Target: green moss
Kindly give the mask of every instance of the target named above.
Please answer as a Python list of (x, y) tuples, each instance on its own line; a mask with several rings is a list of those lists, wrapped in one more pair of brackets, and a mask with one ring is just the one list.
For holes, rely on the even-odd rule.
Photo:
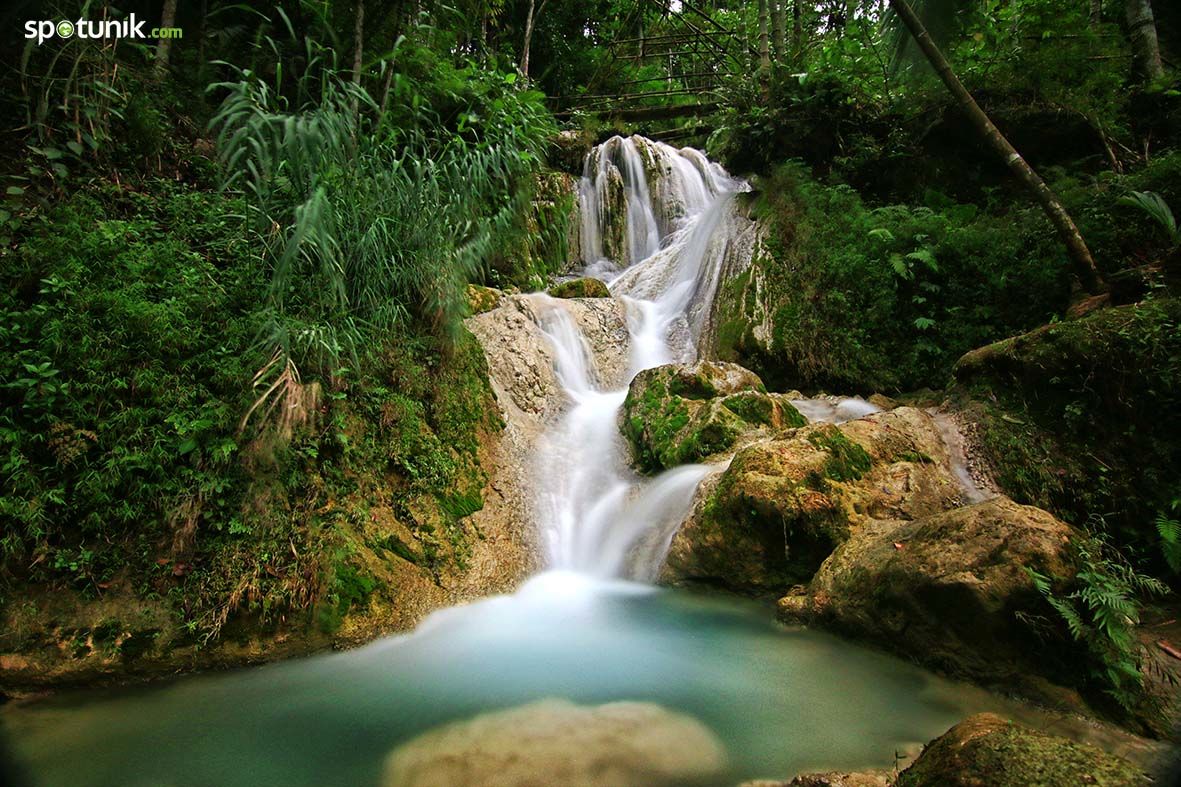
[(384, 549), (389, 551), (410, 563), (417, 564), (421, 561), (421, 557), (409, 546), (395, 534), (389, 534), (371, 542), (371, 546), (376, 549)]
[(774, 417), (774, 403), (768, 396), (743, 392), (726, 397), (722, 401), (722, 405), (745, 421), (754, 424), (770, 425)]
[(987, 784), (996, 787), (1057, 787), (1086, 784), (1104, 787), (1129, 787), (1150, 784), (1145, 774), (1128, 762), (1092, 746), (1041, 733), (1011, 723), (981, 734), (976, 734), (965, 741), (939, 739), (929, 746), (916, 762), (900, 774), (896, 783), (898, 787), (954, 787), (961, 785)]
[(677, 397), (669, 395), (669, 387), (662, 378), (657, 377), (641, 389), (642, 393), (637, 402), (631, 390), (625, 403), (625, 411), (633, 414), (625, 423), (625, 433), (635, 449), (637, 463), (644, 469), (654, 471), (674, 466), (678, 463), (677, 436), (689, 421), (689, 412), (686, 404)]
[(676, 460), (673, 464), (681, 464), (696, 461), (729, 448), (748, 426), (742, 419), (725, 408), (709, 407), (700, 410), (683, 433), (679, 436), (678, 443), (668, 451)]
[(958, 392), (970, 419), (979, 424), (978, 440), (1002, 488), (1017, 501), (1042, 507), (1073, 524), (1104, 528), (1113, 544), (1144, 568), (1166, 576), (1153, 519), (1181, 494), (1181, 428), (1175, 418), (1164, 416), (1181, 408), (1181, 300), (1162, 297), (1133, 306), (1105, 309), (1080, 319), (1062, 322), (966, 354), (957, 366)]
[(852, 481), (860, 479), (871, 467), (872, 461), (867, 452), (860, 446), (847, 438), (839, 429), (831, 425), (825, 425), (808, 433), (807, 438), (812, 445), (825, 451), (830, 455), (826, 461), (824, 477), (838, 481)]
[(583, 277), (562, 282), (550, 288), (548, 294), (556, 298), (605, 298), (610, 297), (610, 293), (605, 283), (598, 279), (587, 277)]
[(321, 604), (318, 619), (319, 627), (326, 633), (332, 633), (338, 629), (351, 609), (365, 607), (369, 602), (370, 597), (379, 586), (378, 580), (363, 574), (350, 564), (341, 562), (335, 565), (330, 589), (325, 602)]

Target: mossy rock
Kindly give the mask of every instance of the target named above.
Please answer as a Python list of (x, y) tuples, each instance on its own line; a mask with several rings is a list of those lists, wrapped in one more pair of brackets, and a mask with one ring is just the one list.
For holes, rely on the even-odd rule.
[(587, 277), (583, 277), (557, 283), (547, 291), (549, 295), (556, 298), (607, 298), (611, 296), (610, 292), (606, 284), (598, 279)]
[[(1159, 556), (1159, 538), (1153, 523), (1181, 492), (1181, 421), (1169, 415), (1181, 409), (1181, 299), (1160, 297), (1137, 304), (1105, 309), (1050, 325), (968, 352), (957, 362), (955, 395), (962, 397), (966, 417), (973, 423), (981, 457), (992, 467), (998, 486), (1018, 501), (1044, 508), (1074, 525), (1084, 525), (1094, 512), (1104, 512), (1105, 528), (1115, 545), (1129, 554)], [(1159, 557), (1151, 558), (1162, 576), (1166, 569)]]
[(1070, 678), (1070, 665), (1061, 658), (1065, 651), (1046, 647), (1045, 632), (1034, 622), (1048, 610), (1027, 569), (1068, 581), (1076, 571), (1070, 543), (1076, 531), (1047, 512), (999, 497), (909, 521), (872, 520), (861, 523), (824, 563), (805, 591), (797, 591), (780, 601), (780, 613), (787, 622), (821, 623), (856, 638), (873, 641), (941, 671), (991, 684), (1016, 686), (1031, 697), (1041, 693), (1045, 679), (1060, 683)]
[[(810, 581), (868, 519), (886, 518), (896, 525), (901, 521), (940, 513), (959, 503), (958, 488), (931, 416), (913, 408), (903, 408), (839, 425), (817, 423), (765, 435), (739, 449), (720, 478), (705, 482), (699, 503), (672, 541), (663, 580), (672, 583), (718, 586), (753, 595), (781, 595), (791, 587)], [(725, 403), (740, 392), (716, 401)], [(754, 416), (763, 411), (754, 406)]]
[(784, 398), (766, 393), (760, 378), (735, 364), (700, 362), (693, 365), (669, 365), (643, 371), (633, 381), (624, 405), (622, 430), (631, 443), (637, 466), (646, 471), (653, 472), (700, 460), (732, 448), (743, 433), (760, 428), (785, 428), (803, 425), (804, 417)]
[(897, 787), (1055, 787), (1073, 787), (1077, 785), (1095, 785), (1099, 787), (1136, 787), (1153, 783), (1145, 774), (1127, 761), (1088, 744), (1078, 743), (1030, 729), (988, 712), (969, 717), (929, 744), (916, 761), (902, 772), (895, 783)]
[(676, 536), (668, 560), (670, 577), (701, 584), (719, 585), (751, 595), (779, 594), (792, 585), (808, 581), (834, 549), (849, 537), (849, 522), (841, 501), (843, 482), (859, 479), (869, 468), (872, 461), (864, 449), (843, 435), (836, 426), (819, 423), (779, 437), (759, 441), (739, 450), (704, 502)]
[(498, 307), (504, 296), (503, 292), (497, 289), (473, 284), (468, 284), (465, 293), (466, 301), (470, 314), (475, 315), (490, 311)]

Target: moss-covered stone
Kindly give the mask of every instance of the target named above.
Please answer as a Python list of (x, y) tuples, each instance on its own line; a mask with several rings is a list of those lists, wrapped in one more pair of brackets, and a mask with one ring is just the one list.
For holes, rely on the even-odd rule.
[(820, 423), (762, 438), (740, 449), (719, 479), (706, 482), (702, 499), (672, 541), (663, 580), (722, 586), (735, 591), (760, 595), (779, 593), (811, 579), (824, 562), (867, 518), (912, 519), (944, 511), (957, 503), (959, 490), (932, 417), (910, 407), (838, 425)]
[(548, 289), (548, 294), (556, 298), (603, 298), (610, 297), (610, 293), (605, 283), (598, 279), (587, 277), (582, 277), (561, 282)]
[(701, 362), (692, 366), (670, 365), (644, 371), (633, 380), (623, 410), (622, 431), (631, 443), (636, 464), (646, 471), (657, 471), (704, 458), (731, 448), (744, 432), (763, 427), (782, 428), (802, 425), (804, 419), (785, 398), (767, 394), (758, 376), (733, 364)]
[(975, 424), (975, 442), (994, 471), (997, 484), (1020, 502), (1043, 507), (1077, 526), (1086, 523), (1093, 513), (1102, 511), (1107, 531), (1124, 551), (1160, 561), (1158, 537), (1152, 522), (1181, 492), (1181, 421), (1169, 415), (1181, 409), (1181, 299), (1161, 298), (1134, 305), (1100, 310), (1074, 320), (1060, 322), (966, 353), (956, 364), (957, 391), (968, 419)]
[(500, 303), (505, 294), (500, 290), (473, 284), (468, 284), (465, 293), (466, 301), (470, 314), (480, 314), (496, 308)]
[(1027, 569), (1049, 576), (1070, 577), (1076, 571), (1069, 543), (1074, 530), (1046, 512), (1000, 497), (975, 505), (956, 508), (909, 522), (869, 520), (853, 530), (851, 536), (826, 560), (806, 590), (781, 600), (781, 615), (788, 621), (822, 623), (860, 638), (869, 639), (936, 668), (989, 683), (1022, 686), (1028, 695), (1040, 692), (1034, 676), (1057, 680), (1066, 676), (1066, 667), (1055, 650), (1043, 648), (1046, 634), (1034, 622), (1047, 610)]
[(969, 717), (929, 744), (917, 760), (900, 774), (895, 784), (899, 787), (1071, 787), (1077, 785), (1095, 785), (1099, 787), (1136, 787), (1151, 784), (1151, 780), (1135, 766), (1123, 759), (1087, 744), (1078, 743), (1027, 728), (993, 714), (986, 713)]

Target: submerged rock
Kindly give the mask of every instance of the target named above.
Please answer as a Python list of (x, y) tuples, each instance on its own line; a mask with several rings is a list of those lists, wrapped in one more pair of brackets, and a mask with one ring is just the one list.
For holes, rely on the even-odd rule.
[(969, 717), (929, 744), (916, 761), (902, 772), (895, 783), (899, 787), (1073, 787), (1077, 785), (1097, 785), (1101, 787), (1136, 787), (1152, 783), (1143, 772), (1127, 761), (1093, 746), (1050, 735), (1024, 727), (989, 712)]
[(547, 291), (551, 297), (567, 299), (572, 298), (607, 298), (611, 296), (606, 284), (601, 280), (591, 277), (581, 277), (557, 283)]
[(768, 393), (757, 375), (735, 364), (703, 361), (692, 365), (672, 364), (642, 371), (632, 381), (623, 410), (622, 432), (630, 440), (637, 465), (648, 471), (656, 471), (695, 461), (732, 448), (743, 433), (763, 427), (776, 429), (802, 426), (806, 421), (785, 397)]
[(790, 622), (818, 622), (860, 638), (875, 641), (932, 666), (988, 682), (1027, 683), (1027, 676), (1044, 674), (1051, 662), (1040, 655), (1040, 639), (1027, 617), (1041, 615), (1043, 602), (1026, 569), (1062, 578), (1074, 575), (1069, 545), (1074, 529), (1042, 510), (1018, 504), (1004, 497), (910, 521), (877, 520), (864, 523), (825, 561), (808, 587), (779, 600), (781, 617)]
[(663, 577), (666, 582), (709, 584), (745, 593), (782, 595), (791, 585), (807, 582), (835, 548), (849, 538), (852, 531), (875, 518), (912, 519), (946, 510), (958, 502), (958, 490), (940, 436), (929, 416), (914, 408), (901, 408), (839, 425), (815, 424), (769, 437), (740, 448), (721, 477), (704, 485), (693, 512), (672, 541)]
[(640, 784), (658, 786), (717, 784), (726, 760), (724, 747), (708, 728), (694, 718), (646, 702), (617, 702), (594, 706), (580, 706), (566, 700), (547, 699), (510, 709), (489, 713), (442, 726), (405, 743), (390, 754), (384, 766), (383, 787), (453, 787), (457, 785), (480, 785), (484, 787), (541, 787), (555, 784), (576, 787)]

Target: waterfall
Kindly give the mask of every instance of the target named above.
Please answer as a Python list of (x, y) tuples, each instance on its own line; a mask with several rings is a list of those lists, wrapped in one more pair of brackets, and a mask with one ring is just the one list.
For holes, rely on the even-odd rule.
[[(584, 274), (605, 278), (613, 296), (622, 300), (627, 311), (632, 374), (665, 363), (693, 361), (730, 250), (733, 195), (748, 187), (694, 149), (679, 149), (636, 136), (614, 137), (593, 150), (587, 157), (578, 189)], [(537, 515), (548, 553), (549, 568), (649, 580), (659, 571), (671, 537), (687, 515), (697, 486), (712, 469), (704, 465), (686, 465), (645, 480), (628, 465), (628, 450), (618, 429), (619, 414), (628, 388), (604, 389), (597, 376), (593, 352), (560, 301), (540, 295), (546, 302), (540, 323), (555, 352), (555, 373), (571, 405), (542, 437), (537, 457)]]

